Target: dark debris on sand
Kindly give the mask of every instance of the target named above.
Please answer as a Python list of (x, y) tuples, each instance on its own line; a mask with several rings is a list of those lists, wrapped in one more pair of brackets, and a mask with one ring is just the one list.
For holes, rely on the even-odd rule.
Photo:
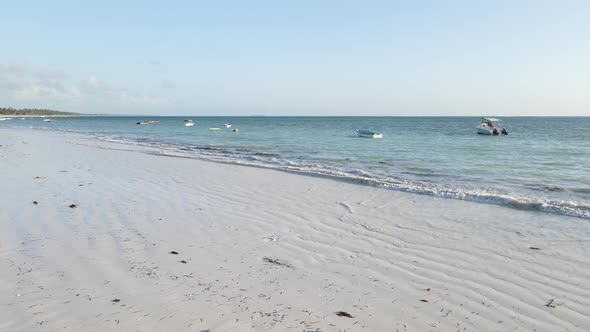
[(336, 315), (340, 317), (344, 317), (353, 318), (353, 317), (350, 313), (343, 311), (338, 311), (337, 310)]
[(266, 257), (263, 257), (263, 261), (269, 263), (279, 266), (284, 267), (293, 268), (293, 266), (289, 264), (278, 259)]

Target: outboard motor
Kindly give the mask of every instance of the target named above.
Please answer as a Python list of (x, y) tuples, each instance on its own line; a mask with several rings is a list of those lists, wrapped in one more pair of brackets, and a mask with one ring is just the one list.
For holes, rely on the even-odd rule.
[(508, 135), (508, 131), (507, 133), (506, 129), (503, 128), (501, 132), (502, 132), (503, 135)]
[(492, 132), (494, 136), (495, 135), (499, 135), (499, 134), (496, 128), (494, 128)]

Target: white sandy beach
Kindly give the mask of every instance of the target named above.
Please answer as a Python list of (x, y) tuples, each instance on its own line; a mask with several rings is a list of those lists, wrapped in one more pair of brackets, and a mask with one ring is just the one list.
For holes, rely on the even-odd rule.
[[(590, 331), (590, 228), (587, 220), (392, 191), (328, 179), (255, 168), (125, 151), (126, 146), (98, 142), (73, 134), (1, 128), (0, 141), (0, 331), (282, 331)], [(340, 310), (352, 314), (352, 318), (335, 315)]]

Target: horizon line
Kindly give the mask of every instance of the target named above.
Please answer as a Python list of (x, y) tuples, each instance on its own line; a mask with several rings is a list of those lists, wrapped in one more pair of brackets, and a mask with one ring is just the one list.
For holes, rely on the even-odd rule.
[[(130, 114), (86, 113), (77, 113), (79, 114), (67, 115), (59, 115), (63, 117), (72, 116), (72, 117), (79, 116), (110, 116), (117, 117), (115, 116), (128, 117), (428, 117), (432, 118), (441, 117), (503, 117), (507, 118), (522, 117), (590, 117), (590, 115), (499, 115), (495, 114), (487, 115), (229, 115), (231, 114), (223, 115), (200, 115), (192, 114), (194, 115), (181, 114), (165, 115), (143, 114)], [(11, 115), (3, 115), (7, 117)], [(52, 116), (51, 114), (46, 116)]]

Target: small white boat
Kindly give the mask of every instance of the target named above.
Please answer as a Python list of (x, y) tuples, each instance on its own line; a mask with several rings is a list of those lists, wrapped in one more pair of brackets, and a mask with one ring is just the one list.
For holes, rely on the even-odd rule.
[(158, 123), (161, 121), (155, 120), (151, 120), (149, 121), (140, 121), (135, 123), (138, 125), (146, 125)]
[(357, 130), (357, 136), (361, 137), (370, 138), (382, 138), (383, 136), (383, 134), (365, 130)]
[(0, 118), (0, 121), (4, 121), (8, 119), (5, 118)]
[(480, 125), (476, 127), (478, 134), (483, 135), (492, 135), (496, 136), (503, 135), (509, 135), (506, 129), (502, 127), (502, 120), (495, 118), (490, 118), (482, 117)]
[(184, 126), (189, 127), (193, 126), (194, 124), (194, 122), (192, 120), (188, 119), (189, 120), (184, 120)]
[(227, 123), (223, 125), (227, 128), (233, 127), (232, 126), (232, 124), (231, 123)]
[(45, 122), (54, 122), (54, 120), (50, 119), (45, 119), (41, 121)]

